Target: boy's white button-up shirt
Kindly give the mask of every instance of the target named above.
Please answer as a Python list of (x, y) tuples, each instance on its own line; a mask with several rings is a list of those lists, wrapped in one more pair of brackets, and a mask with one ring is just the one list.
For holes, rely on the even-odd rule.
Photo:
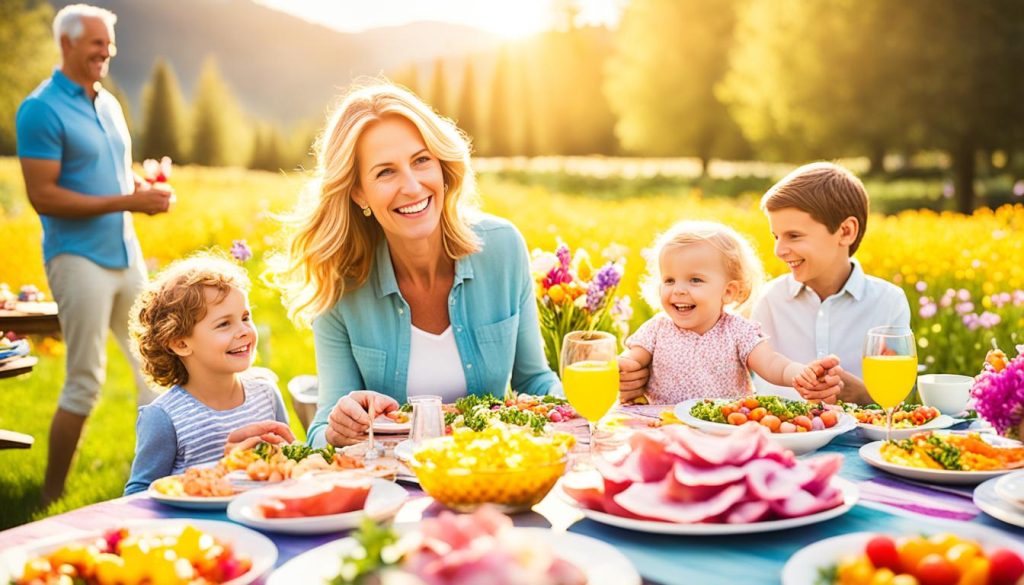
[[(804, 364), (833, 353), (839, 357), (841, 368), (862, 379), (863, 344), (867, 331), (873, 327), (889, 325), (910, 327), (910, 310), (906, 295), (901, 288), (885, 280), (865, 274), (858, 261), (851, 258), (852, 271), (844, 286), (838, 292), (822, 301), (812, 289), (794, 279), (791, 274), (782, 275), (768, 283), (753, 308), (752, 319), (761, 324), (764, 333), (773, 347), (788, 358)], [(760, 394), (779, 394), (794, 398), (800, 397), (794, 389), (775, 386), (755, 376), (755, 387)]]

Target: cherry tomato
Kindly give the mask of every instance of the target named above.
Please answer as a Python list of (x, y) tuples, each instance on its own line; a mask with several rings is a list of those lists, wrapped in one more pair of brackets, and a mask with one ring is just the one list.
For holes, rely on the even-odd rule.
[(836, 425), (838, 421), (838, 415), (833, 411), (827, 410), (822, 412), (819, 418), (821, 419), (824, 424), (826, 428), (830, 428)]
[(727, 417), (727, 421), (729, 424), (738, 426), (743, 424), (747, 422), (747, 416), (743, 414), (738, 412), (734, 412)]
[(798, 427), (802, 427), (806, 430), (811, 430), (812, 424), (810, 418), (804, 415), (796, 416), (791, 422)]
[(773, 433), (779, 432), (781, 424), (781, 420), (775, 415), (767, 414), (760, 420), (760, 424), (768, 428)]
[(918, 564), (914, 573), (922, 585), (956, 585), (960, 577), (959, 572), (956, 567), (940, 554), (936, 553), (932, 553), (924, 557)]
[(866, 553), (873, 565), (877, 568), (888, 568), (898, 574), (901, 570), (901, 566), (900, 555), (895, 543), (891, 537), (879, 535), (869, 540), (866, 546)]
[(737, 410), (730, 403), (729, 405), (723, 405), (720, 409), (722, 416), (727, 418), (728, 416)]
[(759, 421), (763, 419), (768, 413), (766, 409), (762, 407), (759, 407), (752, 409), (748, 416), (749, 419), (755, 421)]
[(743, 405), (752, 410), (760, 406), (758, 401), (755, 397), (751, 397), (743, 400)]
[(989, 556), (990, 563), (990, 582), (996, 585), (1012, 584), (1017, 582), (1024, 573), (1024, 562), (1018, 555), (1011, 551), (1004, 549), (998, 549)]

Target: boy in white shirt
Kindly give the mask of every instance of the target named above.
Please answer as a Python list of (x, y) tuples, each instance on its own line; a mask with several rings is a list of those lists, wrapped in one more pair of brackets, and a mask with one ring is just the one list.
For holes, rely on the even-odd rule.
[[(840, 399), (863, 404), (872, 403), (861, 377), (863, 343), (867, 331), (877, 325), (910, 326), (910, 309), (904, 290), (878, 277), (865, 275), (858, 261), (853, 257), (866, 231), (869, 197), (861, 181), (847, 169), (831, 163), (819, 162), (801, 166), (773, 186), (762, 198), (761, 208), (767, 215), (775, 241), (774, 254), (789, 265), (790, 273), (768, 282), (754, 306), (751, 318), (761, 324), (765, 334), (781, 354), (804, 363), (832, 354), (837, 355), (842, 365)], [(771, 385), (757, 377), (755, 383), (758, 393), (775, 393), (795, 397), (795, 391)]]

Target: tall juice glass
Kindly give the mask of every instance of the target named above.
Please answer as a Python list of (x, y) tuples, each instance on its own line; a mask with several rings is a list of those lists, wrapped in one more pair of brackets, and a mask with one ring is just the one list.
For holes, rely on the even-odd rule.
[(567, 399), (576, 411), (588, 421), (589, 440), (587, 453), (583, 458), (584, 466), (589, 463), (593, 455), (594, 428), (598, 421), (609, 412), (618, 399), (619, 387), (619, 375), (617, 361), (617, 341), (613, 335), (605, 332), (589, 331), (575, 331), (566, 335), (562, 345), (560, 360), (562, 383)]
[(866, 335), (862, 365), (864, 381), (870, 397), (886, 411), (887, 439), (891, 441), (892, 415), (894, 408), (900, 404), (911, 391), (916, 380), (918, 362), (914, 337), (910, 328), (885, 326), (870, 329)]

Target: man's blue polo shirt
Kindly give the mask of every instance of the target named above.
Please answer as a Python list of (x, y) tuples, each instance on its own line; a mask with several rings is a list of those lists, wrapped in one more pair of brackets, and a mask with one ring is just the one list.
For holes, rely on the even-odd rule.
[[(90, 100), (83, 87), (70, 80), (60, 70), (56, 70), (50, 79), (44, 81), (21, 103), (16, 118), (18, 156), (22, 158), (56, 160), (61, 162), (58, 186), (86, 195), (105, 195), (130, 194), (134, 191), (130, 137), (120, 104), (108, 91), (100, 89), (95, 101)], [(129, 251), (137, 247), (130, 212), (115, 212), (96, 216), (76, 218), (58, 217), (41, 214), (44, 262), (60, 254), (72, 254), (83, 256), (104, 267), (118, 269), (129, 266)]]

